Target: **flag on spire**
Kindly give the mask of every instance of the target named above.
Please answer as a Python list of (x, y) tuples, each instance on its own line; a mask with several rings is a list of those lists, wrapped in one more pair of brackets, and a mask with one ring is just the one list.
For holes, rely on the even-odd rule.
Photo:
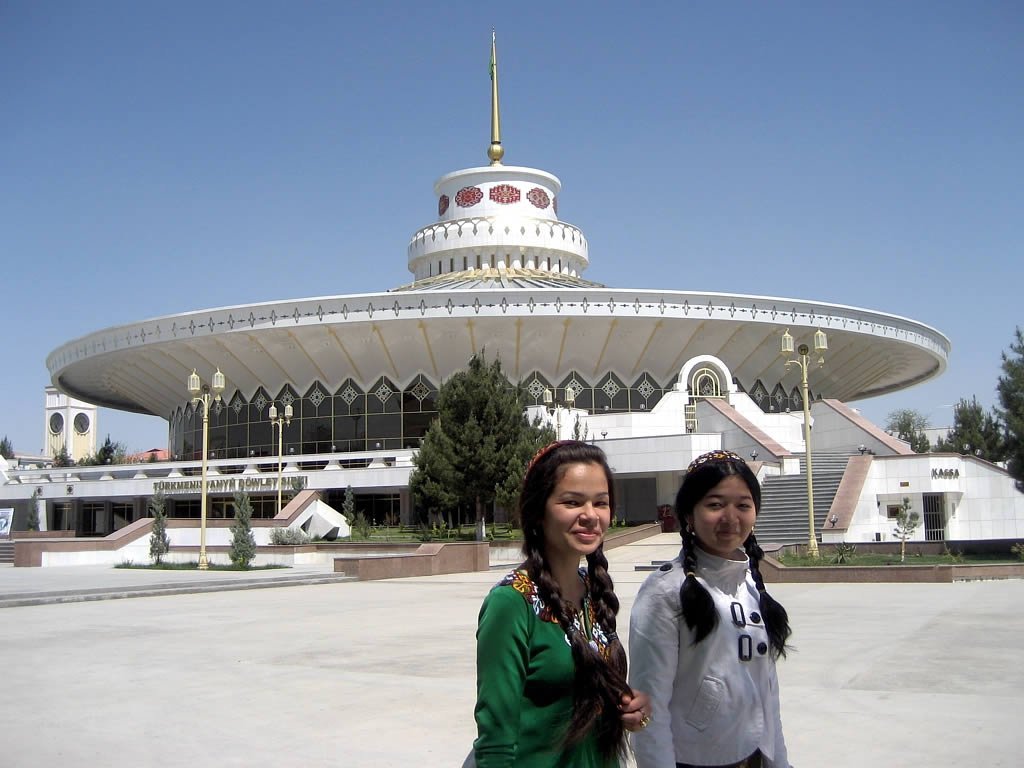
[(495, 55), (495, 46), (496, 42), (495, 37), (495, 32), (492, 28), (492, 43), (489, 66), (489, 73), (491, 81), (493, 82), (495, 77), (496, 60)]

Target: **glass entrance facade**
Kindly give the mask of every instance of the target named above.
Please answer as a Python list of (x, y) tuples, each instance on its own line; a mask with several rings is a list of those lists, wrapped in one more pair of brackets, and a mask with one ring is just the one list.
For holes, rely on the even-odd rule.
[[(209, 459), (278, 456), (277, 432), (269, 420), (269, 406), (276, 403), (279, 413), (291, 404), (294, 417), (283, 429), (282, 448), (283, 456), (357, 452), (418, 447), (437, 411), (438, 384), (421, 374), (402, 387), (383, 375), (366, 387), (349, 378), (333, 389), (317, 381), (302, 394), (289, 384), (273, 395), (262, 387), (249, 399), (237, 391), (210, 407), (208, 441)], [(650, 411), (674, 384), (659, 383), (650, 373), (643, 372), (629, 383), (611, 372), (589, 377), (572, 370), (559, 381), (551, 381), (538, 372), (527, 374), (522, 384), (524, 406), (544, 404), (545, 390), (552, 392), (556, 402), (594, 413)], [(202, 409), (187, 402), (170, 417), (170, 453), (176, 460), (199, 460), (202, 452)]]

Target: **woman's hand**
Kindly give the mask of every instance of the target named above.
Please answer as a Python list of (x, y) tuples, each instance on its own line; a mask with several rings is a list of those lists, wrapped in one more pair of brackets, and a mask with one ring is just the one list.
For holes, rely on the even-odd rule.
[(622, 695), (620, 709), (624, 728), (628, 731), (633, 732), (643, 730), (649, 723), (652, 709), (649, 696), (644, 692), (632, 690), (630, 692)]

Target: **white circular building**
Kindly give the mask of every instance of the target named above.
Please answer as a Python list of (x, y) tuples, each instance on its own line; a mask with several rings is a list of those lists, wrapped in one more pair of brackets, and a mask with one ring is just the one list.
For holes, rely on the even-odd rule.
[[(442, 381), (480, 351), (499, 357), (511, 380), (523, 382), (532, 405), (542, 405), (546, 389), (587, 417), (655, 413), (666, 392), (681, 392), (690, 400), (742, 391), (765, 413), (801, 410), (800, 378), (787, 373), (779, 358), (779, 340), (787, 328), (800, 344), (820, 329), (828, 333), (828, 364), (809, 370), (811, 399), (858, 400), (902, 389), (942, 373), (950, 350), (949, 340), (934, 328), (897, 315), (810, 300), (655, 288), (612, 288), (585, 280), (589, 247), (582, 230), (556, 217), (561, 181), (545, 171), (497, 164), (449, 173), (436, 183), (437, 218), (413, 234), (407, 248), (411, 283), (377, 293), (324, 296), (185, 312), (95, 332), (58, 347), (46, 360), (55, 386), (72, 397), (104, 406), (167, 418), (170, 453), (182, 459), (198, 457), (201, 423), (183, 385), (193, 368), (207, 379), (218, 367), (229, 382), (223, 401), (211, 413), (210, 448), (216, 459), (276, 453), (267, 412), (272, 401), (292, 405), (296, 415), (283, 434), (287, 450), (305, 455), (417, 447), (434, 411), (434, 397)], [(592, 423), (617, 437), (627, 437), (613, 424)], [(687, 430), (684, 423), (656, 428)]]
[[(950, 341), (933, 327), (889, 313), (804, 299), (688, 291), (681, 287), (609, 287), (586, 280), (590, 245), (581, 229), (557, 218), (561, 181), (544, 170), (502, 164), (496, 75), (493, 81), (490, 164), (448, 173), (435, 182), (436, 212), (407, 242), (408, 284), (374, 293), (334, 295), (189, 311), (89, 333), (57, 348), (46, 359), (54, 387), (78, 401), (166, 418), (170, 461), (125, 468), (83, 469), (57, 479), (44, 472), (12, 474), (0, 492), (9, 496), (13, 485), (35, 484), (50, 527), (60, 527), (92, 503), (100, 535), (145, 516), (145, 499), (157, 489), (172, 494), (171, 515), (197, 518), (199, 493), (194, 480), (202, 453), (202, 419), (185, 386), (193, 369), (207, 382), (218, 368), (228, 381), (222, 400), (210, 408), (208, 463), (213, 476), (211, 507), (223, 515), (233, 487), (249, 489), (258, 517), (274, 517), (279, 486), (295, 478), (334, 505), (349, 486), (367, 502), (368, 516), (387, 515), (415, 521), (408, 488), (411, 459), (436, 412), (437, 389), (477, 353), (499, 358), (511, 380), (522, 383), (530, 412), (548, 419), (565, 437), (577, 426), (606, 450), (616, 470), (621, 513), (627, 520), (652, 520), (658, 505), (671, 502), (682, 472), (695, 454), (722, 446), (754, 457), (768, 474), (799, 476), (804, 451), (801, 378), (779, 355), (784, 332), (810, 346), (817, 331), (828, 334), (824, 365), (807, 367), (815, 451), (855, 459), (909, 458), (906, 447), (844, 404), (909, 387), (944, 372)], [(834, 537), (877, 538), (885, 523), (885, 503), (907, 491), (880, 469), (876, 485), (862, 486), (862, 505), (839, 517), (825, 505)], [(941, 510), (925, 527), (951, 537), (963, 522), (964, 490), (941, 484), (962, 477), (958, 468), (923, 466), (914, 472), (934, 479), (920, 497), (941, 495)], [(268, 414), (272, 404), (294, 410), (280, 443)], [(601, 257), (642, 261), (642, 254), (625, 253)], [(280, 481), (279, 461), (288, 463)]]

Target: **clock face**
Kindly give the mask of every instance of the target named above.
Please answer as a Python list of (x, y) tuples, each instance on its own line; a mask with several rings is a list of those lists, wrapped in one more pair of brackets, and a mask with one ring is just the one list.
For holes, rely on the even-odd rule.
[(55, 413), (51, 415), (49, 422), (50, 431), (54, 434), (62, 434), (64, 427), (64, 419), (61, 413)]
[(74, 423), (75, 430), (80, 434), (84, 434), (88, 433), (90, 426), (90, 419), (85, 413), (80, 413), (75, 416)]

